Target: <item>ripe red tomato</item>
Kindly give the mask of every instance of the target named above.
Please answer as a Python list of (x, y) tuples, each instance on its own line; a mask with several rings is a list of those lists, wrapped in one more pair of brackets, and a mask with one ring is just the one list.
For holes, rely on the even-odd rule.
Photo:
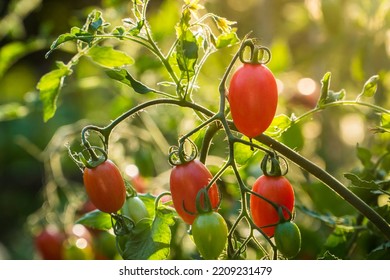
[(265, 66), (261, 64), (253, 64), (245, 63), (235, 71), (231, 79), (229, 88), (228, 97), (232, 118), (235, 125), (240, 132), (250, 138), (256, 137), (265, 131), (271, 123), (275, 115), (278, 101), (278, 94), (276, 81), (271, 71)]
[(103, 212), (110, 213), (117, 212), (124, 204), (126, 197), (126, 191), (124, 181), (118, 168), (112, 161), (108, 160), (94, 168), (85, 168), (83, 176), (86, 191), (91, 201), (97, 208)]
[[(205, 165), (196, 159), (184, 164), (175, 166), (172, 170), (170, 177), (170, 188), (174, 206), (179, 216), (188, 224), (192, 224), (196, 216), (186, 212), (186, 210), (192, 213), (197, 213), (196, 204), (196, 197), (200, 189), (207, 186), (212, 177), (212, 175)], [(212, 208), (216, 208), (219, 203), (219, 193), (217, 185), (214, 183), (210, 188), (208, 192)]]
[(63, 260), (62, 251), (63, 243), (66, 238), (66, 235), (55, 227), (48, 226), (39, 233), (35, 238), (35, 245), (42, 259), (47, 260)]
[[(274, 177), (262, 175), (255, 182), (253, 186), (252, 191), (257, 193), (279, 205), (287, 208), (291, 213), (294, 206), (294, 191), (289, 181), (284, 176)], [(250, 199), (250, 209), (253, 221), (259, 227), (270, 237), (274, 236), (275, 226), (269, 227), (264, 227), (273, 224), (277, 224), (279, 221), (278, 211), (269, 203), (261, 198), (251, 194)], [(283, 208), (283, 215), (287, 220), (290, 216), (287, 210)]]

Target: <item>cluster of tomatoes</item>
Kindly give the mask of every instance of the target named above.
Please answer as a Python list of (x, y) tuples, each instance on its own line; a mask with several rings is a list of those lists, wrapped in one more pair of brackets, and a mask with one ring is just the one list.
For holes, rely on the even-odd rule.
[[(213, 177), (205, 165), (196, 158), (181, 161), (173, 167), (170, 176), (170, 189), (174, 208), (183, 221), (191, 226), (191, 231), (193, 239), (197, 248), (204, 259), (218, 259), (227, 245), (228, 228), (224, 219), (218, 212), (221, 197), (217, 186), (215, 182), (211, 184)], [(270, 126), (276, 112), (278, 97), (277, 85), (273, 74), (262, 62), (258, 62), (257, 51), (252, 57), (252, 61), (243, 61), (243, 65), (235, 71), (231, 79), (227, 98), (229, 102), (232, 119), (238, 131), (250, 138), (258, 136)], [(291, 221), (294, 204), (294, 191), (289, 181), (279, 172), (271, 174), (264, 167), (262, 176), (257, 179), (252, 187), (249, 206), (252, 221), (264, 235), (275, 238), (276, 248), (287, 257), (293, 257), (299, 252), (301, 239), (298, 227)], [(120, 212), (135, 222), (149, 215), (140, 198), (134, 197), (127, 198), (125, 183), (117, 166), (111, 160), (107, 160), (95, 167), (85, 167), (83, 177), (86, 191), (92, 203), (100, 210), (107, 213), (115, 213)], [(52, 236), (53, 241), (63, 239), (59, 236)], [(272, 166), (272, 170), (281, 168)]]
[[(66, 233), (60, 230), (56, 227), (50, 225), (41, 230), (39, 234), (35, 237), (35, 246), (41, 258), (49, 260), (76, 259), (114, 259), (119, 258), (116, 248), (116, 239), (115, 235), (106, 231), (90, 229), (80, 224), (76, 224)], [(84, 184), (89, 200), (80, 212), (81, 215), (97, 209), (106, 213), (116, 213), (118, 212), (132, 220), (135, 224), (142, 219), (150, 217), (145, 205), (141, 199), (137, 196), (127, 196), (125, 184), (119, 169), (112, 161), (108, 160), (93, 168), (85, 168), (83, 175)]]
[[(206, 259), (217, 259), (225, 248), (228, 234), (228, 230), (225, 220), (217, 211), (220, 201), (220, 195), (216, 183), (209, 185), (213, 177), (207, 167), (198, 160), (195, 159), (173, 167), (170, 178), (170, 188), (175, 209), (184, 222), (191, 225), (193, 239), (201, 255)], [(276, 81), (272, 73), (263, 63), (257, 62), (257, 54), (252, 62), (246, 62), (236, 70), (231, 79), (227, 97), (230, 105), (230, 109), (233, 121), (238, 131), (250, 138), (258, 136), (269, 127), (276, 113), (278, 94)], [(262, 170), (264, 174), (257, 179), (252, 187), (250, 198), (250, 211), (253, 222), (267, 237), (274, 237), (277, 248), (284, 256), (290, 258), (295, 256), (300, 250), (301, 240), (299, 228), (291, 221), (294, 204), (294, 191), (290, 183), (282, 174), (279, 166), (270, 168), (280, 170), (272, 174), (266, 171), (266, 167)], [(205, 211), (200, 211), (196, 204), (200, 203), (196, 199), (200, 191), (208, 185), (207, 193), (213, 210)], [(268, 161), (268, 156), (264, 162)]]
[[(258, 136), (264, 132), (271, 124), (276, 112), (278, 100), (278, 93), (277, 84), (273, 74), (264, 64), (270, 60), (270, 53), (266, 48), (257, 46), (250, 43), (251, 53), (250, 61), (244, 61), (242, 53), (239, 55), (243, 65), (236, 70), (231, 79), (227, 97), (230, 105), (230, 109), (232, 118), (237, 130), (249, 138), (253, 138)], [(280, 252), (286, 257), (292, 258), (299, 252), (301, 244), (301, 238), (299, 229), (296, 224), (291, 221), (295, 198), (293, 188), (290, 183), (283, 175), (276, 157), (271, 161), (273, 165), (270, 170), (277, 170), (277, 172), (269, 173), (266, 165), (269, 154), (263, 161), (265, 165), (262, 164), (263, 175), (256, 180), (252, 187), (252, 192), (250, 196), (250, 210), (253, 222), (258, 227), (269, 237), (274, 237), (276, 245)], [(261, 62), (258, 61), (260, 52), (266, 52), (269, 56), (267, 61)]]

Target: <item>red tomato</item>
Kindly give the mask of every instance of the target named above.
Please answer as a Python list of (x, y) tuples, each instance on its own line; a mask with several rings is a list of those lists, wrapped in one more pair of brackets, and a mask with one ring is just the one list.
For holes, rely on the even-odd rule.
[[(262, 175), (255, 182), (253, 186), (252, 191), (257, 193), (277, 204), (286, 207), (291, 213), (294, 206), (294, 192), (292, 187), (288, 180), (284, 177), (274, 177)], [(250, 208), (253, 221), (259, 227), (270, 237), (274, 236), (275, 226), (269, 227), (264, 227), (273, 224), (277, 224), (279, 221), (278, 211), (269, 203), (261, 198), (251, 194), (250, 199)], [(283, 215), (287, 220), (290, 216), (287, 210), (283, 208)]]
[(116, 212), (122, 208), (126, 198), (126, 191), (124, 181), (118, 168), (112, 161), (108, 160), (94, 168), (85, 168), (83, 176), (86, 191), (91, 201), (97, 208), (103, 212), (111, 213)]
[[(186, 212), (186, 210), (192, 213), (197, 213), (196, 204), (196, 197), (200, 189), (207, 186), (213, 176), (204, 164), (196, 159), (181, 165), (175, 166), (172, 170), (170, 177), (170, 188), (174, 206), (179, 216), (188, 224), (192, 224), (196, 216)], [(210, 188), (208, 192), (212, 208), (217, 208), (219, 202), (219, 193), (217, 185), (214, 183)], [(184, 210), (183, 203), (186, 208)]]
[(42, 259), (47, 260), (63, 260), (62, 251), (63, 243), (66, 238), (66, 235), (55, 227), (48, 226), (39, 233), (35, 238), (35, 245)]
[(240, 132), (250, 138), (256, 137), (265, 131), (271, 123), (275, 115), (278, 101), (278, 94), (276, 81), (271, 71), (265, 66), (261, 64), (252, 64), (246, 63), (235, 71), (231, 79), (229, 88), (228, 97), (232, 118), (235, 125)]

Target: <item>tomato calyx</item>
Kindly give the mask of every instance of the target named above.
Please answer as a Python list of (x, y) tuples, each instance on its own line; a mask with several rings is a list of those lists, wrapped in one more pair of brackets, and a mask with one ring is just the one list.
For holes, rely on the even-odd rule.
[(219, 198), (219, 202), (217, 206), (213, 208), (212, 205), (209, 195), (207, 186), (199, 190), (196, 197), (196, 208), (197, 212), (195, 213), (188, 210), (185, 205), (184, 201), (183, 200), (182, 206), (184, 211), (191, 215), (196, 216), (202, 214), (211, 213), (209, 212), (215, 211), (218, 209), (221, 202), (221, 198)]
[[(179, 146), (171, 146), (169, 150), (168, 159), (169, 163), (173, 166), (181, 165), (192, 161), (196, 158), (198, 154), (198, 150), (196, 145), (195, 144), (192, 140), (188, 138), (184, 138), (184, 140), (179, 140)], [(188, 143), (189, 145), (190, 153), (188, 154), (186, 150), (188, 150)]]
[[(239, 52), (239, 58), (242, 63), (247, 64), (267, 64), (271, 59), (271, 54), (270, 50), (266, 47), (256, 44), (255, 40), (251, 39), (246, 39), (243, 43)], [(247, 48), (249, 48), (250, 52), (249, 54), (249, 58), (245, 58)]]
[[(83, 150), (83, 151), (76, 154), (72, 154), (70, 147), (68, 147), (68, 153), (71, 158), (78, 166), (82, 171), (86, 168), (92, 169), (95, 168), (106, 161), (107, 161), (108, 157), (108, 155), (106, 151), (102, 148), (97, 146), (90, 146), (90, 147)], [(88, 151), (91, 157), (89, 160), (84, 156), (83, 152), (86, 152), (84, 151)], [(96, 149), (98, 151), (102, 154), (98, 156), (95, 152)]]
[(212, 212), (213, 210), (207, 188), (203, 188), (199, 190), (197, 195), (196, 198), (196, 207), (198, 214), (202, 214)]
[(130, 218), (124, 215), (119, 214), (111, 213), (111, 221), (115, 235), (118, 236), (129, 234), (135, 226), (135, 222)]
[[(278, 177), (286, 175), (288, 172), (288, 164), (286, 160), (282, 157), (279, 156), (275, 153), (267, 153), (263, 158), (261, 164), (261, 169), (263, 173), (265, 176), (274, 177)], [(285, 168), (286, 169), (282, 170), (281, 165), (281, 160)], [(269, 163), (270, 164), (270, 168), (268, 168)]]

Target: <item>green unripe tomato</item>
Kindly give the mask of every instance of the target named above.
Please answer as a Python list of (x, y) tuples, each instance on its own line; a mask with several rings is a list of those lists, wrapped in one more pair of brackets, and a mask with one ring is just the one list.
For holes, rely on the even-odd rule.
[(298, 227), (295, 223), (291, 222), (285, 222), (277, 225), (275, 231), (275, 236), (274, 234), (275, 241), (277, 248), (284, 256), (288, 258), (292, 258), (296, 256), (299, 252), (301, 248), (301, 236), (300, 231)]
[(192, 233), (195, 244), (198, 250), (204, 259), (217, 259), (225, 247), (227, 240), (228, 229), (225, 221), (223, 217), (217, 212), (211, 211), (213, 212), (199, 214), (195, 219), (192, 225)]
[(126, 216), (134, 221), (136, 225), (140, 220), (145, 218), (149, 218), (149, 214), (146, 207), (144, 203), (139, 197), (135, 196), (136, 197), (129, 197), (125, 202), (121, 210), (122, 215)]

